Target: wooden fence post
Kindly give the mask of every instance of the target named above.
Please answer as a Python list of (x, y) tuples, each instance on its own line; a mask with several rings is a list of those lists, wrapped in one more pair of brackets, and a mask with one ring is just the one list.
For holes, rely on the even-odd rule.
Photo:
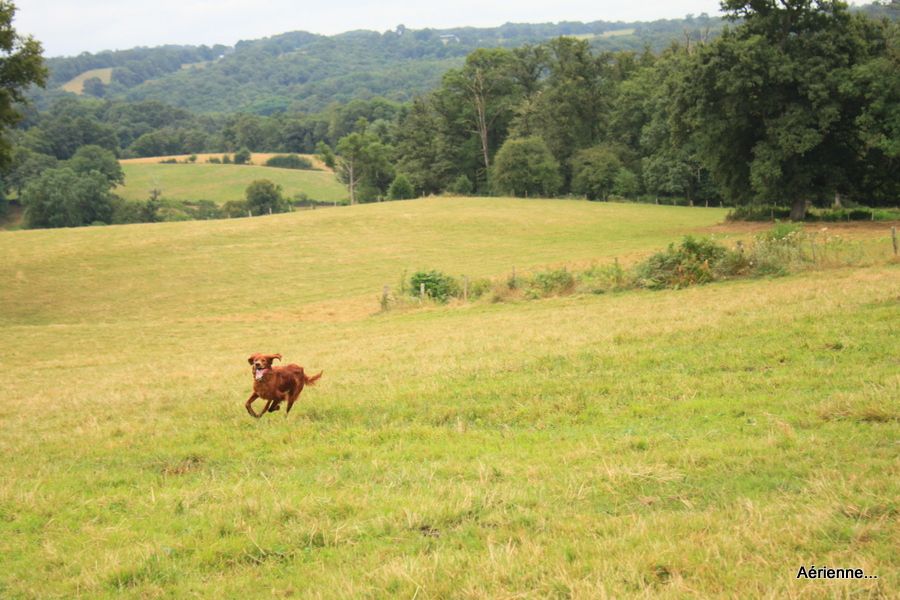
[(425, 295), (425, 283), (423, 282), (421, 283), (420, 284), (420, 301), (424, 299)]
[(464, 289), (463, 290), (464, 297), (464, 301), (468, 302), (468, 300), (469, 278), (467, 276), (463, 276)]
[(894, 255), (897, 256), (898, 254), (898, 243), (897, 230), (896, 226), (892, 226), (891, 230), (893, 249)]
[(252, 213), (251, 210), (248, 209), (248, 217), (252, 217)]

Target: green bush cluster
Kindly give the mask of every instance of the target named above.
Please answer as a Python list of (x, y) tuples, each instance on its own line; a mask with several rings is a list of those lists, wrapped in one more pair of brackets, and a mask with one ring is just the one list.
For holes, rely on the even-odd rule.
[(264, 164), (264, 166), (271, 167), (302, 170), (309, 170), (313, 169), (313, 165), (311, 161), (296, 154), (289, 154), (285, 155), (278, 155), (270, 157)]
[(452, 297), (456, 297), (461, 295), (461, 288), (458, 281), (453, 277), (432, 269), (431, 271), (419, 271), (413, 274), (410, 278), (410, 286), (413, 294), (418, 295), (424, 284), (424, 291), (426, 296), (438, 302), (445, 303)]
[[(562, 268), (534, 273), (521, 273), (497, 280), (480, 279), (469, 283), (468, 299), (476, 299), (489, 293), (492, 302), (551, 297), (580, 292), (598, 294), (641, 288), (654, 290), (682, 288), (735, 278), (780, 275), (817, 267), (853, 264), (861, 258), (861, 247), (826, 231), (806, 232), (799, 224), (777, 223), (773, 228), (760, 234), (748, 244), (739, 243), (733, 248), (728, 248), (710, 239), (687, 236), (678, 244), (670, 244), (666, 250), (652, 255), (629, 269), (623, 268), (617, 260), (611, 265), (596, 265), (577, 273)], [(409, 278), (409, 292), (414, 298), (419, 296), (420, 284), (424, 284), (426, 297), (441, 303), (463, 296), (462, 287), (457, 279), (435, 270), (417, 272)], [(407, 289), (405, 275), (401, 287), (401, 298)], [(391, 303), (383, 301), (383, 308), (392, 303), (403, 301), (394, 299)]]
[(696, 239), (687, 235), (679, 246), (672, 244), (664, 251), (653, 255), (638, 265), (635, 271), (635, 281), (637, 286), (651, 289), (678, 288), (712, 282), (716, 277), (714, 270), (728, 253), (727, 249), (707, 239)]
[[(812, 222), (879, 221), (900, 219), (900, 209), (859, 207), (818, 209), (814, 208), (807, 211), (805, 221)], [(773, 205), (747, 205), (733, 208), (725, 218), (730, 221), (767, 221), (790, 218), (790, 207)]]

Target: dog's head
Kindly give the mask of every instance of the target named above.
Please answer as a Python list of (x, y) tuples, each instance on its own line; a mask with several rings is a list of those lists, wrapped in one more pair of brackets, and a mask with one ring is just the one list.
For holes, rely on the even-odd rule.
[(276, 360), (281, 360), (282, 356), (279, 354), (269, 354), (255, 353), (248, 358), (248, 362), (251, 366), (255, 381), (256, 380), (261, 380), (272, 367), (272, 363)]

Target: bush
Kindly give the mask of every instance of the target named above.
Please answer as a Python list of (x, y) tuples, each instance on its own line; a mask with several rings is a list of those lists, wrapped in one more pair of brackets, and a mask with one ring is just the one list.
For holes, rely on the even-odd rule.
[(234, 154), (234, 164), (238, 165), (249, 164), (251, 161), (252, 156), (250, 152), (247, 148), (242, 148)]
[(271, 212), (273, 213), (284, 212), (288, 210), (288, 204), (284, 199), (282, 195), (282, 188), (269, 180), (254, 180), (246, 189), (246, 205), (248, 209), (252, 211), (253, 215), (259, 215)]
[(415, 197), (415, 192), (412, 185), (404, 174), (397, 174), (390, 186), (387, 193), (390, 200), (398, 200), (411, 199)]
[(575, 278), (567, 269), (561, 268), (536, 274), (529, 283), (532, 290), (538, 292), (540, 296), (560, 295), (573, 292), (575, 285)]
[(208, 163), (213, 164), (221, 164), (222, 162), (221, 158), (215, 157), (209, 157), (207, 160)]
[(226, 154), (224, 154), (221, 160), (222, 164), (232, 164), (232, 159), (230, 155)]
[(278, 155), (270, 157), (264, 164), (264, 166), (289, 169), (308, 170), (313, 169), (312, 163), (307, 159), (296, 154), (289, 154), (287, 155)]
[(231, 200), (224, 203), (221, 207), (222, 215), (230, 218), (247, 217), (248, 215), (248, 207), (246, 201)]
[(413, 295), (418, 295), (422, 284), (424, 284), (425, 294), (434, 300), (443, 303), (447, 302), (450, 297), (459, 296), (461, 288), (458, 282), (452, 277), (435, 270), (426, 272), (421, 271), (414, 273), (410, 278), (410, 285)]
[(637, 285), (651, 289), (680, 288), (692, 285), (709, 283), (715, 279), (714, 269), (729, 251), (725, 248), (707, 239), (696, 239), (688, 235), (678, 247), (671, 243), (667, 250), (653, 255), (637, 266), (636, 271)]
[(506, 194), (519, 197), (553, 197), (563, 184), (559, 169), (559, 165), (543, 140), (539, 137), (511, 138), (506, 140), (496, 154), (491, 172), (491, 187), (493, 192), (501, 195)]
[(471, 180), (466, 175), (461, 174), (451, 183), (447, 190), (449, 193), (463, 196), (471, 195), (474, 191), (474, 186)]

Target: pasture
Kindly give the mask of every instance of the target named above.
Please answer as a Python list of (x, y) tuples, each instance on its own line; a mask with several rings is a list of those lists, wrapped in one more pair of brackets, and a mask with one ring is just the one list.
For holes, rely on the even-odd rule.
[(67, 82), (61, 86), (63, 90), (74, 93), (79, 95), (83, 93), (84, 84), (87, 80), (95, 77), (99, 79), (102, 83), (107, 84), (111, 83), (112, 68), (99, 68), (85, 71)]
[[(846, 230), (867, 252), (860, 266), (659, 292), (637, 291), (492, 304), (488, 301), (378, 313), (380, 288), (419, 268), (503, 279), (511, 269), (632, 262), (690, 233), (711, 234), (727, 242), (752, 236), (752, 227), (719, 226), (724, 210), (545, 200), (439, 198), (229, 220), (0, 233), (0, 312), (1, 368), (0, 449), (0, 597), (319, 597), (323, 598), (888, 597), (898, 590), (897, 557), (900, 274), (884, 227)], [(273, 351), (324, 375), (286, 418), (282, 411), (253, 421), (242, 408), (252, 385), (247, 355)], [(796, 580), (799, 566), (861, 567), (876, 580)]]
[[(282, 186), (285, 197), (291, 200), (296, 194), (304, 193), (311, 199), (330, 202), (344, 202), (349, 197), (346, 187), (338, 182), (331, 171), (283, 169), (254, 165), (212, 164), (201, 162), (193, 164), (160, 164), (158, 159), (136, 159), (121, 161), (125, 177), (125, 185), (116, 188), (115, 193), (128, 200), (147, 200), (152, 189), (161, 189), (163, 197), (180, 200), (210, 200), (220, 204), (232, 200), (244, 200), (247, 186), (254, 180), (267, 179)], [(254, 155), (254, 160), (259, 161), (259, 155)]]

